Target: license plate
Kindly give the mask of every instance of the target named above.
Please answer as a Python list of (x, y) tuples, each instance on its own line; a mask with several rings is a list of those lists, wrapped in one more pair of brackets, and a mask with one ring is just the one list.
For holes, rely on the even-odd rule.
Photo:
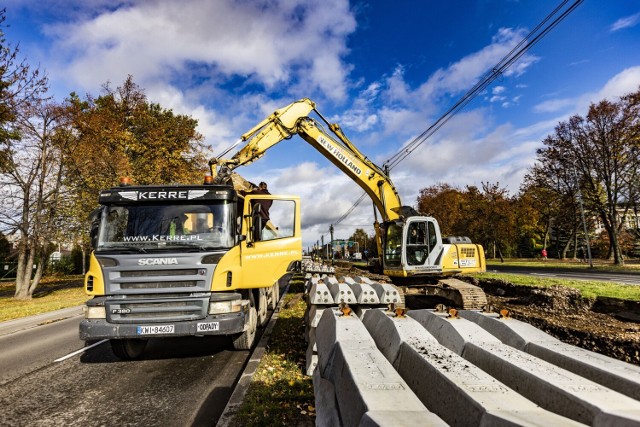
[(199, 332), (218, 331), (220, 326), (218, 322), (210, 322), (206, 323), (198, 323), (197, 326), (197, 332)]
[(155, 325), (151, 326), (137, 326), (137, 334), (140, 335), (167, 334), (173, 334), (175, 329), (175, 325)]

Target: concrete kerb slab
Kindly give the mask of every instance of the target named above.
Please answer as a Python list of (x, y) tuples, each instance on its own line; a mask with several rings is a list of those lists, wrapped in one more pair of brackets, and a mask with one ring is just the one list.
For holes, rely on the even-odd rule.
[(312, 379), (313, 383), (316, 409), (316, 426), (323, 427), (334, 427), (342, 425), (339, 414), (335, 394), (335, 389), (332, 382), (322, 378), (318, 370), (314, 370)]
[[(456, 335), (456, 347), (464, 358), (542, 407), (577, 421), (593, 425), (640, 426), (640, 402), (528, 354), (504, 344), (477, 325), (465, 319), (446, 319), (426, 310), (415, 310), (408, 314), (422, 324), (443, 344), (451, 335)], [(464, 341), (462, 348), (457, 344)]]
[(44, 324), (82, 315), (82, 306), (76, 306), (39, 314), (17, 319), (0, 322), (0, 336), (7, 335), (24, 330), (33, 328)]
[(364, 315), (363, 322), (380, 350), (429, 410), (435, 413), (452, 426), (493, 426), (520, 425), (524, 426), (583, 425), (548, 411), (543, 411), (535, 404), (498, 381), (450, 350), (444, 347), (415, 320), (409, 317), (393, 317), (381, 310), (370, 310)]
[(637, 400), (640, 400), (640, 367), (593, 352), (567, 344), (528, 324), (515, 319), (503, 318), (470, 311), (461, 311), (460, 316), (476, 323), (506, 344), (540, 358)]
[(284, 299), (287, 294), (289, 289), (289, 285), (287, 285), (283, 292), (280, 300), (270, 319), (260, 340), (251, 353), (248, 361), (233, 392), (218, 421), (215, 427), (225, 427), (229, 426), (237, 410), (244, 400), (247, 391), (250, 385), (252, 377), (259, 365), (261, 359), (264, 355), (274, 327), (277, 321)]
[(354, 316), (342, 316), (340, 312), (333, 309), (325, 310), (316, 331), (316, 339), (318, 350), (318, 370), (320, 377), (333, 383), (340, 418), (344, 426), (359, 425), (366, 422), (370, 425), (383, 425), (396, 426), (402, 423), (414, 426), (420, 424), (446, 425), (439, 417), (428, 411), (392, 366), (377, 348), (372, 338), (358, 317)]

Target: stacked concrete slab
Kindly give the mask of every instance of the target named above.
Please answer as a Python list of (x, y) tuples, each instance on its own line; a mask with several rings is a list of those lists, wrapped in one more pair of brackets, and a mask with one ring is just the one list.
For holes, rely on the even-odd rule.
[(640, 426), (640, 403), (637, 398), (640, 387), (640, 368), (561, 343), (531, 326), (509, 319), (462, 311), (459, 318), (426, 310), (411, 311), (404, 318), (380, 308), (365, 310), (360, 318), (353, 314), (348, 316), (334, 307), (328, 307), (317, 322), (315, 333), (318, 363), (313, 373), (318, 425), (424, 425), (446, 423), (453, 426), (548, 425)]
[(306, 267), (305, 297), (308, 304), (305, 319), (306, 336), (308, 344), (306, 355), (306, 373), (311, 376), (317, 364), (316, 328), (323, 313), (327, 308), (336, 307), (343, 305), (349, 306), (357, 316), (361, 317), (367, 310), (401, 302), (401, 296), (398, 290), (390, 284), (374, 282), (364, 277), (336, 277), (332, 269), (325, 266), (320, 266), (307, 262)]
[(546, 361), (505, 344), (475, 323), (463, 318), (446, 317), (428, 310), (409, 311), (409, 316), (415, 319), (427, 329), (442, 345), (461, 356), (466, 360), (545, 409), (586, 424), (597, 426), (640, 426), (640, 402), (621, 393), (615, 391)]
[(581, 425), (564, 417), (541, 409), (535, 404), (504, 384), (498, 381), (477, 367), (469, 363), (457, 354), (439, 344), (437, 340), (415, 320), (409, 317), (393, 317), (381, 310), (371, 310), (365, 314), (363, 322), (377, 346), (415, 393), (427, 407), (452, 426), (479, 425), (483, 426), (526, 425), (532, 426)]
[(508, 317), (502, 317), (497, 314), (487, 314), (471, 311), (462, 311), (461, 317), (470, 320), (489, 332), (504, 343), (518, 349), (591, 380), (597, 383), (640, 401), (640, 367), (626, 363), (609, 357), (567, 344), (528, 324)]
[(374, 341), (358, 317), (354, 315), (345, 315), (339, 310), (329, 309), (324, 311), (317, 330), (318, 365), (313, 378), (316, 397), (317, 426), (356, 426), (360, 425), (373, 426), (447, 426), (445, 422), (426, 408), (376, 346)]

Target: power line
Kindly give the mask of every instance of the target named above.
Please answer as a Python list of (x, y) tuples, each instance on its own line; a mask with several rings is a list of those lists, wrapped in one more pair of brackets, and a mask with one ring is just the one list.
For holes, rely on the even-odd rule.
[[(410, 155), (421, 145), (453, 117), (458, 112), (463, 108), (500, 76), (512, 65), (580, 5), (585, 0), (577, 0), (546, 27), (541, 28), (551, 19), (567, 4), (569, 0), (564, 0), (550, 13), (506, 55), (490, 70), (486, 72), (476, 84), (468, 91), (434, 123), (397, 153), (382, 164), (391, 170)], [(346, 218), (359, 204), (367, 196), (364, 192), (350, 209), (335, 222), (337, 224)]]
[(396, 166), (407, 157), (454, 116), (457, 112), (463, 108), (481, 92), (485, 89), (530, 49), (580, 5), (585, 0), (577, 0), (559, 16), (555, 19), (546, 27), (539, 31), (542, 26), (546, 23), (565, 6), (568, 0), (564, 0), (506, 55), (490, 70), (484, 74), (480, 80), (433, 124), (401, 150), (382, 164), (390, 169)]

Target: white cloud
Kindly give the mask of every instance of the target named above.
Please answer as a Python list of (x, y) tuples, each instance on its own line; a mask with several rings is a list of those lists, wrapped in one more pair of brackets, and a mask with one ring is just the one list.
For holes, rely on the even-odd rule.
[(636, 14), (625, 17), (618, 19), (615, 23), (611, 25), (610, 30), (612, 32), (618, 31), (627, 28), (633, 27), (640, 22), (640, 13), (636, 13)]
[(587, 95), (586, 98), (589, 98), (591, 102), (596, 103), (603, 99), (607, 99), (612, 100), (626, 94), (637, 91), (640, 87), (640, 66), (628, 68), (622, 71), (609, 80), (601, 90), (591, 96)]
[(550, 100), (543, 102), (539, 104), (534, 107), (534, 111), (539, 113), (543, 113), (556, 112), (562, 109), (569, 107), (573, 107), (575, 104), (575, 100), (571, 99), (553, 99), (555, 100)]
[[(477, 52), (468, 55), (445, 69), (437, 70), (418, 90), (421, 96), (426, 99), (446, 93), (458, 93), (468, 89), (507, 54), (526, 35), (525, 30), (516, 30), (502, 27), (492, 39), (492, 43)], [(529, 55), (523, 55), (513, 66), (505, 72), (505, 76), (520, 75), (531, 65), (537, 61), (537, 57)]]
[(496, 86), (492, 88), (492, 94), (497, 95), (499, 95), (505, 92), (506, 90), (507, 89), (503, 86)]
[(144, 84), (159, 80), (168, 81), (187, 68), (201, 67), (202, 78), (217, 75), (248, 78), (268, 89), (285, 84), (304, 84), (311, 88), (322, 91), (334, 99), (343, 99), (346, 94), (347, 80), (350, 67), (341, 60), (347, 52), (346, 37), (355, 30), (356, 24), (345, 0), (332, 0), (330, 4), (310, 3), (300, 0), (287, 0), (250, 2), (179, 0), (169, 2), (156, 0), (133, 2), (129, 5), (111, 10), (104, 10), (95, 17), (50, 26), (46, 32), (56, 40), (52, 50), (52, 58), (58, 58), (59, 72), (86, 88), (93, 89), (108, 80), (123, 81), (127, 74), (133, 74), (136, 79)]

